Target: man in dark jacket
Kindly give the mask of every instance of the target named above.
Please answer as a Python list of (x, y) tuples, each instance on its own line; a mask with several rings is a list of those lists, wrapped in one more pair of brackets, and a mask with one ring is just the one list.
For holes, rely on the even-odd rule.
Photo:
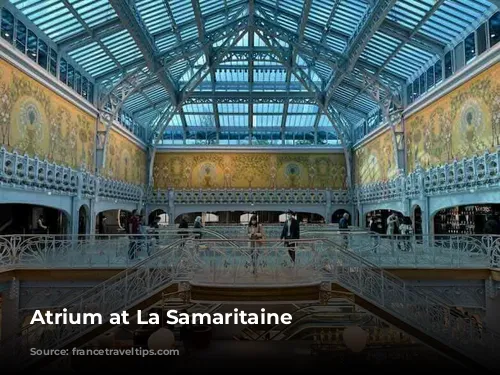
[(283, 227), (280, 239), (285, 240), (285, 245), (288, 249), (289, 255), (293, 262), (295, 262), (295, 254), (296, 242), (287, 240), (295, 240), (300, 239), (300, 227), (299, 223), (294, 216), (294, 212), (288, 209), (287, 215), (287, 219)]

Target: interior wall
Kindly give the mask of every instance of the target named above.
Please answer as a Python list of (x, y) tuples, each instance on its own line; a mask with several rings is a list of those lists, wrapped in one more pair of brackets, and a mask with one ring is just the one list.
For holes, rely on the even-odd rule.
[(374, 138), (354, 151), (355, 175), (355, 184), (362, 185), (385, 181), (389, 180), (395, 177), (397, 171), (397, 167), (395, 163), (392, 134), (389, 128)]
[(109, 134), (108, 145), (106, 152), (105, 168), (100, 172), (103, 176), (130, 183), (137, 184), (145, 184), (147, 177), (146, 173), (147, 167), (147, 156), (145, 150), (117, 131), (112, 129)]
[(155, 188), (163, 189), (168, 188), (192, 188), (199, 189), (222, 188), (280, 188), (289, 189), (297, 188), (340, 189), (346, 187), (346, 172), (344, 155), (340, 153), (331, 154), (253, 153), (185, 153), (157, 152), (154, 165), (154, 178)]
[(500, 143), (500, 62), (470, 80), (446, 95), (406, 119), (405, 125), (407, 148), (407, 163), (409, 172), (413, 172), (418, 164), (426, 168), (457, 160), (495, 150)]
[(85, 112), (3, 60), (0, 60), (0, 143), (10, 151), (16, 150), (20, 153), (39, 157), (56, 163), (78, 168), (82, 166), (92, 172), (94, 168), (94, 162), (96, 131), (95, 118)]

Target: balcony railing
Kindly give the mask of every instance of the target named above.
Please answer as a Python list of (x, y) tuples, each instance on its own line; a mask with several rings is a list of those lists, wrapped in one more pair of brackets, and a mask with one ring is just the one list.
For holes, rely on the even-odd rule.
[(452, 193), (463, 193), (481, 189), (496, 188), (500, 187), (500, 150), (494, 152), (461, 160), (424, 170), (421, 166), (407, 176), (400, 176), (392, 180), (356, 187), (355, 196), (359, 203), (370, 203), (380, 201), (396, 200), (408, 198), (422, 198), (426, 196), (446, 195)]
[(139, 202), (144, 195), (144, 187), (120, 181), (112, 180), (91, 174), (83, 168), (79, 170), (69, 167), (59, 165), (40, 158), (7, 151), (3, 146), (0, 150), (0, 182), (3, 186), (55, 193), (62, 195), (78, 196), (90, 198), (99, 196), (114, 199)]
[[(179, 239), (200, 238), (206, 251), (214, 251), (220, 241), (224, 241), (224, 249), (218, 249), (217, 253), (228, 251), (229, 247), (241, 249), (248, 248), (250, 244), (245, 227), (229, 227), (222, 230), (212, 228), (202, 229), (162, 230), (157, 234), (151, 234), (130, 238), (126, 235), (86, 236), (33, 236), (26, 235), (12, 236), (0, 236), (0, 269), (38, 268), (123, 268), (135, 264), (138, 260), (146, 258)], [(500, 269), (500, 236), (461, 235), (417, 236), (406, 237), (400, 236), (386, 237), (367, 232), (357, 232), (345, 233), (330, 228), (323, 230), (312, 228), (302, 232), (301, 236), (304, 241), (325, 239), (340, 247), (346, 248), (382, 268), (391, 268), (448, 269), (452, 268), (469, 269)], [(285, 258), (288, 256), (283, 241), (280, 242), (281, 226), (265, 227), (265, 240), (258, 244), (263, 252), (275, 251)]]
[(0, 150), (0, 184), (7, 187), (27, 189), (34, 191), (53, 192), (57, 194), (84, 197), (102, 197), (126, 201), (143, 202), (160, 205), (179, 204), (271, 204), (344, 205), (355, 203), (373, 203), (383, 201), (392, 201), (468, 192), (483, 189), (500, 188), (500, 150), (480, 156), (476, 156), (425, 170), (419, 166), (415, 172), (405, 176), (401, 175), (392, 180), (359, 186), (354, 189), (354, 194), (346, 190), (306, 189), (223, 189), (159, 190), (147, 192), (147, 187), (101, 177), (90, 173), (83, 169), (79, 170), (15, 152), (9, 152), (3, 146)]

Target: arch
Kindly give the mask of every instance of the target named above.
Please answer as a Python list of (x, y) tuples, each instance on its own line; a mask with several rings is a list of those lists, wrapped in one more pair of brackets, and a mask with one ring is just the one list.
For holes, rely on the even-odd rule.
[(496, 201), (490, 202), (478, 199), (483, 202), (477, 202), (446, 207), (434, 212), (430, 218), (430, 228), (433, 234), (437, 235), (442, 234), (446, 235), (450, 234), (455, 235), (482, 234), (487, 233), (485, 224), (491, 217), (498, 223), (500, 212), (500, 202)]
[(420, 206), (421, 205), (416, 204), (412, 207), (411, 212), (411, 217), (415, 234), (418, 235), (422, 235), (423, 233), (423, 216), (422, 218), (423, 212)]
[(390, 201), (388, 202), (379, 202), (371, 204), (367, 204), (363, 205), (363, 212), (367, 213), (370, 212), (378, 210), (389, 210), (398, 212), (404, 215), (408, 216), (408, 209), (409, 209), (408, 205), (403, 203), (404, 202), (396, 201)]
[(26, 190), (21, 191), (2, 187), (0, 190), (0, 200), (1, 204), (29, 204), (31, 205), (52, 208), (62, 211), (70, 218), (73, 207), (73, 198), (69, 196), (62, 196), (57, 194), (53, 194), (49, 191), (45, 194), (39, 192)]
[(99, 200), (95, 205), (94, 209), (96, 214), (98, 214), (102, 212), (113, 210), (123, 210), (131, 212), (135, 209), (138, 209), (138, 204), (133, 202), (123, 202), (119, 201), (117, 202), (113, 200)]
[(393, 211), (397, 213), (397, 214), (404, 215), (401, 211), (396, 210), (384, 209), (378, 209), (366, 212), (363, 219), (363, 223), (360, 223), (359, 226), (370, 227), (368, 222), (371, 217), (375, 221), (377, 228), (377, 232), (384, 235), (387, 231), (387, 219)]
[(320, 205), (295, 205), (291, 208), (289, 204), (251, 204), (247, 205), (229, 204), (212, 204), (208, 205), (183, 205), (175, 207), (175, 216), (177, 217), (183, 214), (207, 212), (237, 211), (249, 212), (254, 211), (270, 211), (285, 212), (292, 208), (296, 213), (312, 213), (320, 215), (324, 218), (325, 212), (325, 207)]
[(345, 213), (349, 214), (348, 225), (351, 226), (352, 224), (352, 215), (348, 210), (344, 209), (338, 209), (332, 213), (331, 222), (334, 223), (339, 223), (340, 220)]
[(0, 205), (0, 234), (66, 234), (71, 233), (71, 215), (67, 212), (58, 208), (39, 204), (23, 203), (6, 203), (2, 202)]
[(78, 234), (81, 235), (89, 234), (90, 232), (90, 208), (85, 204), (81, 204), (78, 210), (78, 218), (73, 218), (78, 221)]
[(481, 194), (477, 194), (473, 188), (469, 193), (457, 195), (451, 195), (436, 197), (429, 198), (429, 209), (430, 217), (432, 217), (439, 211), (446, 208), (469, 205), (480, 204), (499, 204), (500, 188), (497, 188), (485, 191), (481, 191)]

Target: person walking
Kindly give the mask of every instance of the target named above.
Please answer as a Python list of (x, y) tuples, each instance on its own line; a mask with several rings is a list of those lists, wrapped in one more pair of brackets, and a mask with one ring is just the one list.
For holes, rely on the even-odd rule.
[(259, 247), (261, 247), (264, 236), (263, 228), (262, 224), (258, 222), (258, 218), (257, 215), (252, 215), (249, 222), (247, 232), (250, 240), (250, 244), (252, 263), (253, 274), (256, 275), (257, 273), (257, 262)]
[(412, 251), (412, 246), (411, 242), (413, 234), (414, 234), (412, 221), (410, 217), (406, 216), (404, 216), (401, 223), (399, 227), (399, 231), (401, 235), (401, 239), (403, 243), (403, 250), (406, 251)]
[(368, 228), (370, 232), (370, 235), (373, 248), (373, 252), (376, 253), (380, 242), (379, 233), (378, 223), (375, 221), (373, 217), (369, 218)]
[[(188, 216), (187, 215), (183, 215), (179, 224), (178, 229), (187, 229), (189, 228), (188, 220)], [(185, 240), (188, 237), (189, 233), (187, 230), (183, 231), (179, 231), (178, 234), (179, 234), (181, 239)], [(182, 247), (184, 246), (185, 242), (186, 241), (181, 241), (183, 242), (179, 245)]]
[[(347, 232), (349, 229), (349, 214), (345, 212), (339, 222), (339, 230), (342, 232)], [(348, 248), (349, 246), (349, 235), (347, 234), (343, 234), (341, 235), (342, 239), (343, 247)]]
[(194, 231), (194, 235), (195, 239), (201, 239), (202, 237), (202, 233), (201, 229), (203, 228), (202, 222), (202, 218), (201, 216), (197, 216), (194, 223), (194, 229), (200, 229)]
[(280, 238), (281, 240), (285, 240), (284, 245), (288, 249), (288, 253), (293, 263), (295, 263), (296, 255), (296, 248), (297, 242), (292, 240), (296, 240), (300, 239), (300, 225), (298, 221), (294, 216), (294, 212), (288, 209), (287, 214), (287, 219), (284, 224)]

